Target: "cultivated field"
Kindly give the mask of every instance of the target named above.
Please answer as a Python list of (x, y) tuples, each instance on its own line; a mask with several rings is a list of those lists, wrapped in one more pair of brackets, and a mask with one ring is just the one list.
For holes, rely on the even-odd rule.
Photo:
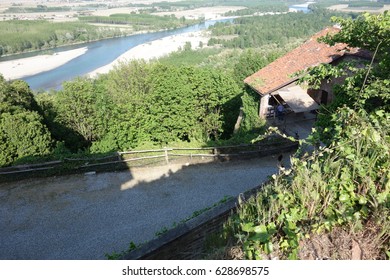
[(370, 7), (372, 8), (367, 7), (359, 8), (348, 8), (348, 4), (342, 4), (338, 5), (334, 5), (329, 7), (329, 9), (334, 10), (336, 10), (344, 12), (361, 12), (366, 11), (372, 13), (382, 13), (387, 10), (390, 10), (390, 5), (384, 5), (384, 7), (382, 8), (378, 8)]
[[(135, 4), (139, 3), (148, 5), (159, 1), (153, 0), (140, 0), (136, 1), (124, 0), (115, 1), (115, 0), (81, 2), (80, 1), (54, 0), (49, 2), (41, 0), (6, 0), (0, 2), (0, 20), (20, 19), (25, 20), (44, 19), (62, 22), (63, 21), (69, 21), (76, 20), (80, 12), (74, 11), (48, 12), (30, 13), (4, 13), (8, 7), (36, 7), (37, 5), (41, 5), (49, 7), (72, 7), (91, 6), (96, 5), (97, 9), (88, 11), (88, 14), (100, 16), (108, 16), (112, 14), (123, 13), (130, 13), (138, 10), (141, 8), (129, 7), (125, 7), (129, 4)], [(165, 2), (176, 2), (181, 0), (165, 0)], [(111, 8), (104, 8), (104, 4), (110, 7)]]
[(161, 16), (174, 14), (177, 18), (181, 18), (182, 17), (195, 19), (203, 17), (206, 19), (214, 19), (220, 17), (227, 12), (232, 11), (236, 11), (242, 9), (246, 8), (245, 7), (235, 6), (216, 6), (214, 7), (208, 7), (200, 8), (189, 10), (178, 11), (172, 12), (165, 12), (153, 13), (156, 15), (161, 15)]
[[(9, 1), (8, 0), (0, 2), (0, 20), (5, 20), (16, 19), (25, 20), (44, 19), (59, 22), (73, 21), (77, 20), (80, 13), (98, 16), (109, 16), (113, 14), (128, 14), (132, 12), (136, 12), (144, 8), (134, 7), (126, 7), (127, 4), (132, 3), (152, 4), (152, 3), (157, 1), (150, 0), (128, 1), (130, 0), (116, 1), (107, 1), (83, 2), (63, 1), (46, 2), (41, 0), (23, 0)], [(245, 7), (231, 6), (215, 6), (217, 7), (198, 8), (196, 9), (170, 12), (163, 12), (155, 13), (153, 14), (162, 16), (175, 14), (174, 15), (179, 18), (184, 17), (190, 19), (195, 19), (202, 18), (211, 19), (220, 18), (225, 13), (229, 11), (234, 11), (246, 8)], [(93, 10), (83, 11), (82, 12), (73, 10), (69, 11), (26, 13), (4, 13), (7, 8), (17, 5), (17, 7), (35, 7), (38, 5), (43, 5), (49, 7), (78, 7), (88, 5), (90, 6), (95, 4), (96, 5), (109, 4), (109, 8), (105, 8), (101, 6)], [(179, 0), (170, 0), (169, 2), (174, 2)]]

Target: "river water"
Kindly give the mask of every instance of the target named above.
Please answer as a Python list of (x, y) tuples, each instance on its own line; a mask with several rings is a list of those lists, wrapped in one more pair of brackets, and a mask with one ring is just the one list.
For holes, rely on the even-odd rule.
[(102, 40), (70, 47), (53, 49), (56, 52), (83, 47), (87, 47), (88, 49), (86, 53), (78, 57), (59, 67), (52, 70), (40, 73), (35, 75), (22, 78), (22, 80), (26, 81), (33, 90), (40, 90), (59, 89), (64, 81), (71, 80), (78, 76), (84, 75), (94, 70), (110, 63), (124, 53), (138, 45), (169, 36), (190, 32), (194, 32), (206, 29), (217, 22), (232, 21), (232, 19), (223, 19), (219, 20), (212, 20), (199, 24), (177, 29), (150, 33), (140, 34), (123, 37)]

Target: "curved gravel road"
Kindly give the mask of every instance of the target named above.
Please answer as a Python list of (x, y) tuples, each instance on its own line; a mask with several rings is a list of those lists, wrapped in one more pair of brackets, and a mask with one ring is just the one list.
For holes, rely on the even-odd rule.
[(216, 163), (207, 163), (189, 166), (174, 164), (158, 167), (134, 168), (129, 171), (89, 175), (85, 174), (52, 178), (27, 180), (0, 185), (0, 259), (105, 259), (105, 253), (119, 252), (126, 249), (131, 241), (137, 244), (152, 239), (158, 231), (191, 216), (193, 212), (210, 206), (227, 196), (236, 196), (245, 191), (257, 186), (269, 176), (277, 171), (276, 165), (277, 161), (276, 156), (255, 159)]

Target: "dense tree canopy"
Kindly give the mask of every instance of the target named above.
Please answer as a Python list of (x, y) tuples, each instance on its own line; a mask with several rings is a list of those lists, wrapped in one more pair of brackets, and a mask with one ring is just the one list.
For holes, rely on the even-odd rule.
[[(149, 142), (158, 145), (163, 145), (176, 141), (204, 141), (211, 138), (216, 139), (226, 130), (233, 128), (233, 120), (236, 116), (238, 103), (231, 111), (227, 110), (227, 105), (231, 99), (242, 93), (232, 78), (215, 70), (184, 66), (174, 66), (159, 64), (147, 64), (142, 61), (134, 61), (120, 67), (101, 79), (107, 79), (107, 90), (113, 103), (113, 113), (115, 117), (111, 120), (107, 134), (102, 139), (106, 148), (108, 143), (112, 142), (112, 149), (123, 149), (130, 148)], [(96, 142), (95, 147), (100, 144)], [(132, 73), (139, 73), (137, 76)]]
[(231, 76), (220, 72), (215, 69), (190, 66), (182, 66), (166, 65), (158, 63), (147, 63), (143, 61), (132, 61), (119, 66), (108, 74), (101, 76), (95, 80), (80, 78), (63, 84), (63, 89), (52, 95), (44, 94), (37, 97), (46, 122), (54, 137), (57, 141), (64, 142), (66, 147), (71, 150), (76, 151), (81, 148), (89, 148), (93, 152), (103, 152), (132, 149), (141, 146), (163, 146), (177, 141), (203, 143), (211, 139), (217, 139), (230, 136), (239, 111), (241, 90)]
[(53, 145), (51, 136), (39, 112), (39, 108), (29, 87), (25, 82), (21, 81), (7, 82), (0, 74), (0, 166), (9, 164), (18, 159), (30, 156), (40, 156), (49, 154)]
[[(274, 43), (278, 44), (278, 46), (282, 46), (298, 38), (308, 37), (329, 25), (330, 18), (336, 13), (321, 9), (310, 14), (292, 13), (276, 15), (269, 15), (248, 17), (236, 18), (233, 23), (217, 23), (212, 29), (212, 34), (214, 37), (209, 40), (209, 45), (221, 44), (223, 47), (248, 48), (259, 47), (263, 45)], [(235, 37), (227, 39), (223, 35), (236, 35)]]
[(34, 51), (52, 48), (59, 46), (101, 39), (109, 37), (119, 36), (124, 35), (122, 31), (118, 29), (93, 26), (85, 23), (77, 22), (55, 23), (42, 20), (25, 21), (13, 20), (8, 21), (0, 21), (0, 56), (29, 51)]

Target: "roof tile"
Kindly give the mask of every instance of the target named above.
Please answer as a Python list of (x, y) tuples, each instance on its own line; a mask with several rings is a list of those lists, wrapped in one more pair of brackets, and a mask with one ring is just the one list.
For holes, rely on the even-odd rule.
[(295, 73), (323, 63), (330, 63), (339, 58), (345, 54), (344, 50), (347, 46), (346, 44), (340, 43), (330, 46), (324, 43), (317, 42), (317, 39), (326, 35), (339, 32), (341, 29), (334, 27), (330, 27), (318, 32), (302, 45), (291, 51), (245, 79), (244, 82), (249, 85), (261, 94), (266, 94), (275, 90), (297, 79), (291, 76)]

